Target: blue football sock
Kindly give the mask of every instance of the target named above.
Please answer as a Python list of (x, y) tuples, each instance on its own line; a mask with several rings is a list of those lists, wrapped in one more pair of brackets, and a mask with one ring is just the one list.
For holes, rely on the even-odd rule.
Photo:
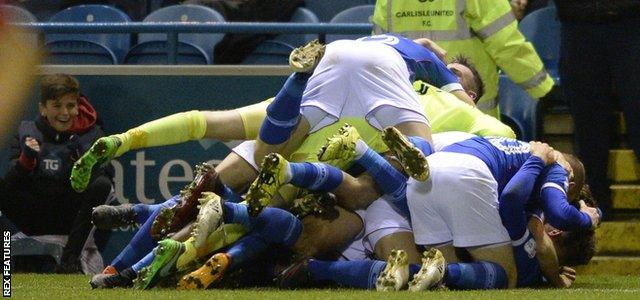
[(406, 186), (407, 178), (390, 164), (380, 155), (370, 148), (360, 157), (355, 162), (365, 167), (367, 171), (372, 177), (376, 183), (389, 198), (396, 208), (407, 216), (409, 216), (409, 211), (406, 196)]
[(132, 266), (131, 268), (137, 273), (143, 268), (150, 265), (153, 261), (155, 257), (155, 255), (153, 251), (151, 251), (139, 261)]
[(143, 204), (141, 203), (133, 205), (132, 209), (134, 210), (135, 214), (136, 223), (141, 224), (145, 223), (152, 214), (157, 211), (162, 207), (169, 207), (179, 202), (179, 195), (176, 195), (162, 203), (158, 204)]
[(223, 207), (223, 217), (225, 223), (234, 224), (240, 224), (244, 227), (250, 231), (253, 229), (252, 226), (251, 218), (248, 213), (248, 209), (246, 205), (227, 202), (224, 202)]
[(151, 226), (155, 218), (159, 213), (161, 209), (157, 209), (137, 231), (129, 243), (112, 262), (111, 264), (115, 269), (120, 271), (132, 266), (136, 262), (138, 261), (151, 251), (158, 243), (151, 237), (150, 232)]
[(283, 143), (289, 138), (297, 123), (300, 115), (300, 105), (302, 97), (309, 75), (300, 73), (293, 73), (286, 81), (282, 88), (276, 96), (272, 103), (267, 107), (267, 115), (263, 122), (259, 132), (259, 139), (268, 144), (274, 145)]
[(230, 188), (228, 186), (223, 184), (223, 189), (221, 193), (220, 197), (226, 201), (232, 202), (235, 203), (239, 203), (243, 201), (243, 200), (240, 195), (236, 193)]
[(325, 163), (296, 163), (290, 162), (289, 167), (291, 171), (291, 179), (290, 183), (296, 186), (308, 189), (313, 191), (328, 192), (333, 190), (341, 184), (343, 179), (343, 175), (341, 170)]
[(414, 144), (426, 157), (434, 152), (432, 147), (430, 143), (424, 139), (420, 137), (416, 136), (407, 136), (408, 140)]
[(224, 222), (227, 223), (241, 224), (248, 230), (259, 235), (265, 242), (281, 244), (288, 247), (293, 246), (298, 239), (302, 231), (302, 224), (300, 220), (287, 211), (278, 208), (266, 207), (258, 216), (254, 217), (249, 216), (247, 206), (242, 204), (238, 204), (225, 202), (223, 208)]
[[(386, 266), (386, 262), (374, 260), (348, 261), (329, 261), (311, 260), (309, 263), (309, 270), (313, 281), (318, 282), (330, 280), (343, 286), (367, 289), (375, 289), (375, 285), (379, 274), (383, 271)], [(409, 281), (422, 267), (418, 264), (409, 264)]]
[(372, 260), (350, 261), (323, 261), (312, 259), (308, 265), (311, 278), (314, 282), (329, 281), (348, 287), (367, 289), (375, 289), (375, 283), (378, 276), (385, 268), (387, 262)]
[(446, 286), (453, 289), (495, 289), (506, 288), (508, 285), (508, 278), (504, 269), (499, 265), (495, 263), (484, 261), (479, 262), (469, 263), (449, 263), (445, 274), (444, 281)]
[(232, 271), (241, 266), (246, 262), (254, 258), (264, 251), (269, 245), (259, 234), (255, 233), (251, 233), (243, 237), (234, 243), (226, 252), (229, 256), (231, 260), (229, 268), (229, 271)]
[(115, 269), (120, 271), (132, 266), (136, 262), (143, 258), (147, 254), (157, 245), (157, 242), (151, 237), (150, 232), (151, 227), (155, 218), (159, 213), (162, 207), (170, 207), (177, 204), (179, 200), (179, 196), (175, 196), (159, 205), (151, 205), (147, 207), (153, 206), (155, 209), (147, 218), (128, 244), (112, 262), (111, 264)]
[(253, 221), (254, 232), (258, 234), (267, 242), (280, 244), (289, 247), (293, 246), (298, 239), (302, 231), (302, 222), (291, 213), (282, 209), (271, 207), (266, 207)]
[(409, 281), (411, 281), (412, 280), (414, 275), (420, 271), (421, 265), (419, 264), (409, 264)]

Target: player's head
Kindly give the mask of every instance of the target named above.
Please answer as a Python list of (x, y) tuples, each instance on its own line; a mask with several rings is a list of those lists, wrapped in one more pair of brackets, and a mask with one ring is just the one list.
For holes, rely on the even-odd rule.
[[(595, 254), (595, 245), (596, 247), (595, 232), (593, 229), (572, 231), (562, 231), (555, 228), (549, 224), (545, 224), (545, 230), (549, 236), (553, 241), (560, 264), (568, 266), (584, 265), (588, 263)], [(597, 203), (591, 194), (588, 185), (584, 184), (579, 194), (578, 200), (584, 201), (587, 206), (593, 207), (597, 207)]]
[(479, 73), (476, 68), (466, 56), (459, 55), (455, 57), (450, 62), (447, 66), (460, 80), (462, 86), (475, 103), (477, 103), (484, 93), (484, 84)]
[(580, 160), (576, 156), (566, 153), (562, 153), (562, 155), (571, 168), (569, 179), (569, 188), (567, 196), (569, 200), (573, 202), (577, 200), (582, 190), (585, 185), (585, 171), (584, 166)]
[(596, 243), (594, 230), (580, 231), (562, 231), (555, 228), (546, 223), (545, 228), (554, 244), (560, 265), (571, 266), (584, 265), (588, 264), (591, 259), (595, 254), (595, 245)]

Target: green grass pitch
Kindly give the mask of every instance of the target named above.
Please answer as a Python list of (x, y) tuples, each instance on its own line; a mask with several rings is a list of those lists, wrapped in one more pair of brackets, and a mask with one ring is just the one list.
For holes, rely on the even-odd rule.
[(116, 299), (205, 299), (251, 299), (255, 300), (268, 299), (317, 299), (321, 300), (334, 299), (440, 299), (588, 299), (640, 299), (640, 276), (615, 276), (609, 275), (587, 276), (579, 276), (577, 281), (571, 289), (562, 290), (546, 289), (531, 289), (484, 291), (446, 291), (415, 293), (405, 292), (385, 293), (348, 289), (307, 290), (287, 291), (271, 289), (211, 290), (186, 292), (167, 289), (161, 289), (146, 291), (141, 291), (126, 289), (104, 290), (91, 290), (88, 282), (90, 277), (82, 275), (51, 275), (29, 274), (12, 274), (12, 296), (21, 299), (86, 299), (93, 298)]

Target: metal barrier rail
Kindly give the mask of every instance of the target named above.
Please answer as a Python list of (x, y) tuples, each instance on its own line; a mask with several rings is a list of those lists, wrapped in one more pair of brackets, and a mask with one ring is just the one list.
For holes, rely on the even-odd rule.
[(279, 34), (283, 33), (292, 34), (318, 33), (322, 42), (326, 34), (369, 34), (372, 30), (372, 24), (366, 23), (337, 24), (323, 23), (267, 23), (245, 22), (223, 22), (209, 23), (187, 22), (125, 22), (121, 23), (17, 23), (11, 24), (28, 30), (40, 31), (46, 34), (65, 33), (166, 33), (169, 48), (168, 55), (168, 63), (176, 64), (178, 37), (179, 33), (260, 33)]

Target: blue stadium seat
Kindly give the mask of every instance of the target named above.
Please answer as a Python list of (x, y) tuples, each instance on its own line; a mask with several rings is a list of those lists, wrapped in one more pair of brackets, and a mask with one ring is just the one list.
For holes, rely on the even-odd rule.
[[(296, 46), (300, 46), (305, 44), (314, 39), (318, 38), (318, 34), (281, 34), (276, 36), (273, 40), (285, 43), (291, 45)], [(319, 19), (314, 13), (309, 10), (305, 8), (300, 7), (296, 9), (289, 22), (292, 23), (319, 23)]]
[(0, 10), (5, 11), (8, 22), (15, 23), (24, 23), (37, 22), (37, 18), (33, 14), (27, 10), (21, 7), (10, 5), (0, 5)]
[[(130, 34), (51, 34), (46, 36), (45, 41), (45, 47), (51, 51), (50, 43), (57, 42), (55, 50), (62, 50), (61, 47), (65, 44), (60, 41), (76, 41), (68, 44), (73, 47), (65, 51), (63, 55), (70, 57), (74, 54), (70, 51), (83, 51), (84, 48), (79, 46), (83, 42), (87, 42), (88, 55), (92, 56), (96, 54), (96, 49), (93, 44), (98, 44), (109, 50), (115, 55), (117, 62), (121, 61), (128, 50), (130, 46)], [(54, 15), (49, 21), (52, 22), (76, 22), (85, 23), (118, 22), (131, 22), (130, 18), (123, 12), (111, 6), (99, 5), (80, 5), (67, 8)], [(78, 60), (84, 60), (79, 56), (83, 56), (83, 52), (77, 52)], [(54, 57), (57, 53), (51, 52)]]
[[(133, 47), (127, 54), (124, 60), (124, 64), (156, 65), (159, 64), (168, 64), (168, 48), (167, 50), (168, 45), (166, 41), (147, 41), (139, 44)], [(205, 53), (203, 49), (195, 45), (184, 42), (178, 42), (178, 46), (176, 60), (176, 64), (191, 65), (203, 65), (212, 64), (209, 56)]]
[[(263, 42), (248, 56), (243, 60), (242, 64), (254, 64), (277, 65), (288, 65), (288, 58), (291, 51), (296, 47), (301, 46), (314, 39), (318, 38), (317, 34), (280, 34), (274, 38)], [(318, 17), (308, 9), (298, 7), (294, 13), (290, 21), (293, 23), (319, 23)]]
[(375, 0), (305, 0), (305, 6), (317, 15), (321, 22), (328, 22), (335, 16), (339, 13), (349, 8), (361, 5), (375, 4)]
[(272, 40), (267, 40), (260, 44), (241, 64), (266, 65), (288, 65), (288, 59), (290, 52), (295, 48), (290, 45), (283, 42)]
[(39, 0), (21, 0), (17, 1), (1, 1), (5, 3), (10, 3), (21, 7), (25, 9), (35, 16), (37, 20), (45, 21), (50, 19), (53, 15), (59, 12), (69, 1), (65, 0), (49, 0), (45, 1)]
[[(153, 12), (144, 19), (143, 22), (223, 22), (225, 21), (222, 15), (216, 11), (208, 7), (197, 5), (186, 5), (175, 5), (162, 8)], [(216, 44), (223, 38), (224, 34), (202, 33), (178, 34), (178, 39), (182, 44), (181, 49), (185, 49), (189, 47), (188, 45), (195, 46), (200, 49), (206, 54), (208, 63), (212, 61), (213, 51)], [(140, 44), (152, 41), (161, 41), (166, 42), (167, 38), (167, 34), (139, 34), (138, 41)], [(190, 58), (183, 58), (186, 60), (190, 60)], [(180, 51), (179, 55), (182, 55), (182, 51)], [(177, 59), (182, 61), (182, 58)]]
[(537, 135), (537, 107), (538, 101), (532, 98), (520, 87), (514, 83), (503, 74), (499, 77), (499, 92), (498, 96), (502, 121), (511, 126), (517, 135), (518, 139), (528, 141), (536, 139)]
[[(344, 10), (331, 19), (330, 23), (371, 23), (371, 17), (373, 16), (375, 5), (362, 5), (354, 7)], [(359, 34), (361, 35), (354, 34), (350, 35), (340, 35), (330, 34), (326, 36), (326, 44), (336, 40), (341, 39), (356, 39), (366, 35)]]
[(550, 6), (535, 11), (524, 17), (519, 24), (519, 29), (523, 34), (534, 46), (549, 73), (558, 84), (559, 80), (560, 34), (560, 23), (557, 16), (555, 6)]
[[(5, 12), (9, 23), (28, 23), (37, 22), (37, 18), (33, 14), (27, 10), (21, 7), (10, 5), (0, 5), (0, 10)], [(22, 35), (21, 40), (25, 40), (30, 49), (38, 49), (38, 34), (34, 32), (35, 33), (26, 33)]]
[(45, 64), (76, 64), (80, 65), (85, 64), (117, 64), (118, 61), (114, 53), (103, 45), (91, 41), (71, 40), (60, 40), (58, 41), (52, 41), (45, 44), (49, 55), (45, 57)]

